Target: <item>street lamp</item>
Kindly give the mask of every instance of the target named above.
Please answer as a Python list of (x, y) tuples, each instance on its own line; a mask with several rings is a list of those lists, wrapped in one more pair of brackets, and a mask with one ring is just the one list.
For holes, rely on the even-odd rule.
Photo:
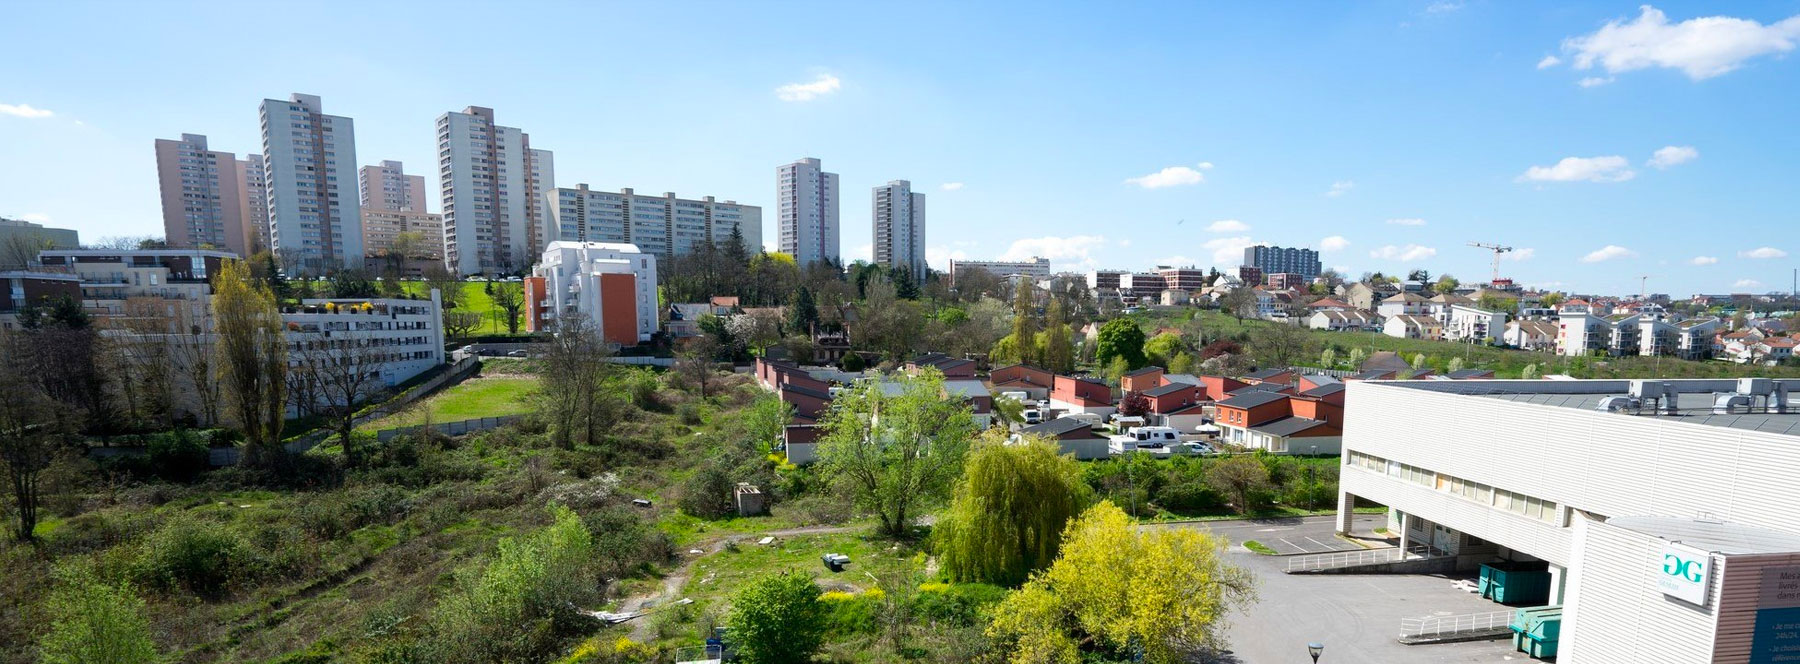
[(1307, 648), (1313, 662), (1316, 664), (1324, 648), (1323, 644), (1318, 642), (1313, 642), (1308, 644)]

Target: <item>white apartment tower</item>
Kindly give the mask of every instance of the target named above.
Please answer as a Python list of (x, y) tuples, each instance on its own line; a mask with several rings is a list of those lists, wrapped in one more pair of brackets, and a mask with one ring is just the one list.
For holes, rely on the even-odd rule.
[(550, 227), (558, 241), (633, 244), (643, 252), (663, 258), (691, 253), (709, 242), (720, 247), (731, 241), (734, 230), (741, 235), (745, 252), (753, 255), (761, 250), (761, 208), (728, 200), (721, 202), (710, 196), (694, 199), (683, 199), (670, 192), (657, 196), (637, 194), (629, 187), (617, 193), (593, 190), (581, 183), (577, 188), (557, 188), (553, 190), (549, 211)]
[(822, 171), (820, 159), (804, 158), (778, 168), (778, 193), (779, 251), (792, 255), (801, 267), (820, 261), (840, 262), (839, 245), (839, 205), (838, 174)]
[(529, 136), (520, 129), (496, 125), (492, 108), (469, 106), (461, 112), (447, 112), (437, 119), (437, 129), (446, 261), (452, 270), (464, 274), (516, 272), (530, 267), (555, 235), (550, 225), (546, 199), (555, 189), (553, 157), (549, 151), (531, 149)]
[(366, 210), (426, 212), (424, 177), (417, 175), (406, 175), (401, 161), (384, 160), (378, 165), (364, 166), (360, 169), (358, 180), (361, 206)]
[(910, 182), (905, 180), (894, 180), (873, 189), (872, 205), (874, 262), (890, 270), (906, 267), (915, 283), (922, 283), (926, 275), (925, 240), (926, 211), (924, 194), (912, 192)]
[(341, 266), (361, 266), (363, 259), (360, 200), (350, 180), (356, 164), (353, 121), (348, 117), (324, 115), (319, 96), (293, 93), (288, 101), (265, 99), (261, 106), (260, 115), (267, 184), (271, 247), (287, 262), (284, 269), (314, 274)]
[(244, 188), (240, 181), (236, 158), (232, 153), (210, 150), (205, 135), (183, 134), (179, 140), (157, 139), (154, 143), (161, 195), (165, 239), (171, 246), (190, 249), (204, 247), (217, 248), (245, 255), (256, 237), (244, 209)]
[[(259, 154), (250, 154), (235, 162), (242, 193), (243, 211), (246, 225), (251, 228), (254, 236), (253, 245), (255, 249), (267, 249), (271, 246), (267, 186), (264, 157)], [(251, 251), (241, 255), (248, 256), (255, 252)]]

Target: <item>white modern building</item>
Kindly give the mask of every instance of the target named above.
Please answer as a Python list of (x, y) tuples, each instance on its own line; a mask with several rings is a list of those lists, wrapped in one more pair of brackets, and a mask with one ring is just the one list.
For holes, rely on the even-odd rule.
[(664, 258), (692, 253), (708, 242), (721, 247), (732, 241), (734, 233), (741, 235), (745, 252), (752, 255), (762, 250), (761, 207), (740, 204), (733, 200), (718, 201), (711, 196), (694, 199), (679, 198), (671, 191), (658, 196), (637, 194), (629, 187), (617, 193), (591, 190), (586, 183), (573, 188), (555, 188), (549, 205), (550, 227), (559, 241), (633, 244), (641, 251)]
[(470, 106), (459, 112), (444, 113), (437, 120), (442, 212), (445, 226), (445, 259), (452, 271), (462, 274), (494, 274), (515, 272), (528, 268), (553, 237), (546, 203), (555, 187), (553, 154), (549, 150), (533, 149), (529, 135), (517, 128), (498, 125), (491, 108)]
[(1467, 304), (1448, 304), (1443, 307), (1438, 319), (1443, 322), (1443, 336), (1445, 340), (1469, 343), (1489, 343), (1497, 341), (1505, 333), (1506, 313), (1499, 311), (1491, 311)]
[(927, 273), (926, 252), (926, 207), (924, 194), (912, 192), (910, 181), (894, 180), (874, 188), (872, 193), (873, 259), (875, 263), (891, 270), (906, 268), (915, 282), (923, 283)]
[(1557, 353), (1564, 356), (1580, 356), (1598, 354), (1609, 356), (1637, 355), (1641, 351), (1640, 328), (1640, 317), (1635, 314), (1618, 314), (1600, 315), (1573, 311), (1568, 307), (1564, 307), (1558, 319)]
[(1356, 501), (1390, 507), (1389, 529), (1428, 561), (1464, 569), (1498, 561), (1541, 567), (1550, 575), (1545, 604), (1564, 606), (1558, 661), (1567, 664), (1646, 662), (1752, 664), (1793, 658), (1800, 607), (1800, 449), (1800, 408), (1790, 398), (1800, 381), (1752, 380), (1512, 380), (1351, 382), (1347, 399), (1357, 405), (1345, 414), (1338, 529), (1347, 530)]
[(336, 353), (345, 357), (372, 362), (384, 385), (391, 388), (445, 362), (440, 293), (433, 288), (428, 299), (307, 299), (299, 306), (283, 308), (280, 316), (287, 327), (285, 339), (289, 347), (291, 364), (298, 364), (307, 353)]
[(629, 244), (616, 243), (559, 241), (549, 244), (526, 283), (527, 323), (532, 332), (552, 329), (560, 315), (582, 313), (608, 341), (627, 346), (649, 340), (658, 328), (657, 257)]
[(821, 160), (814, 158), (804, 158), (777, 168), (778, 251), (792, 255), (802, 268), (812, 263), (822, 261), (841, 263), (839, 248), (839, 174), (822, 171)]
[(319, 96), (293, 93), (288, 101), (265, 99), (259, 107), (268, 201), (271, 248), (282, 257), (284, 270), (313, 274), (343, 266), (361, 266), (365, 254), (362, 243), (360, 199), (353, 181), (357, 163), (353, 121), (347, 117), (324, 114)]
[(1049, 258), (1034, 257), (1027, 261), (976, 261), (950, 259), (949, 264), (949, 278), (953, 284), (956, 280), (958, 272), (974, 269), (980, 269), (1002, 279), (1018, 276), (1028, 277), (1034, 279), (1047, 279), (1052, 276)]

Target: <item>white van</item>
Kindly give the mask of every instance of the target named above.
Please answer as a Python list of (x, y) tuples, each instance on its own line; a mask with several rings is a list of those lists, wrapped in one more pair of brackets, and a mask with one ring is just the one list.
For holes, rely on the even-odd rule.
[(1025, 424), (1037, 424), (1042, 422), (1042, 413), (1036, 409), (1027, 409), (1022, 412), (1022, 416)]
[(1023, 404), (1028, 404), (1032, 403), (1027, 392), (1020, 391), (1007, 391), (1000, 394), (1001, 397), (1015, 400)]

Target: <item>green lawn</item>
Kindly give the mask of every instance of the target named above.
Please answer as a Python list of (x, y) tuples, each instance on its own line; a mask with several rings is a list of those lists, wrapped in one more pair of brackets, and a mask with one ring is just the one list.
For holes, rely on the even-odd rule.
[(365, 424), (362, 429), (371, 431), (415, 425), (422, 422), (425, 410), (429, 411), (433, 422), (446, 422), (524, 413), (531, 409), (523, 398), (540, 382), (536, 376), (508, 375), (504, 376), (479, 376), (465, 381), (427, 399), (421, 408), (413, 409)]
[[(510, 335), (503, 321), (503, 315), (496, 316), (497, 310), (490, 295), (486, 291), (484, 281), (467, 281), (462, 283), (461, 293), (457, 300), (457, 306), (453, 311), (479, 313), (483, 322), (470, 333), (473, 335)], [(424, 295), (427, 291), (427, 283), (417, 281), (409, 281), (403, 283), (403, 287), (408, 293)], [(520, 335), (526, 334), (521, 320)]]

